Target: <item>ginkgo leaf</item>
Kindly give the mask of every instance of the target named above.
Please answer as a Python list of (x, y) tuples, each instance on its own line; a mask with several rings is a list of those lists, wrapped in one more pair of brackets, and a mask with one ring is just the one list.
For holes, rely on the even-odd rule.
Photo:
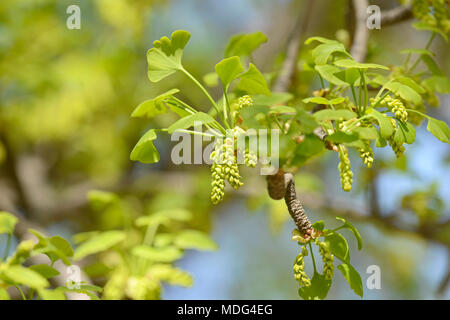
[(155, 130), (151, 129), (144, 134), (133, 149), (130, 155), (130, 160), (137, 161), (144, 163), (154, 163), (160, 161), (160, 156), (153, 143), (153, 142), (157, 137)]
[(237, 78), (239, 74), (241, 74), (244, 70), (243, 66), (242, 66), (240, 58), (237, 55), (232, 57), (224, 59), (215, 65), (215, 70), (221, 81), (224, 89), (226, 90), (231, 82)]
[(179, 70), (182, 70), (182, 58), (183, 50), (189, 40), (190, 36), (189, 32), (181, 30), (179, 30), (172, 33), (171, 38), (163, 37), (153, 43), (154, 48), (149, 49), (147, 53), (148, 69), (148, 77), (151, 82), (158, 82), (163, 79)]
[(152, 99), (147, 100), (141, 103), (133, 112), (131, 116), (134, 117), (141, 117), (146, 116), (149, 118), (153, 117), (159, 114), (163, 114), (163, 113), (167, 112), (167, 108), (163, 103), (164, 100), (179, 92), (179, 89), (172, 89)]
[(170, 126), (169, 125), (168, 132), (170, 134), (174, 132), (174, 131), (182, 129), (186, 129), (193, 126), (198, 123), (199, 124), (207, 124), (211, 123), (215, 121), (210, 115), (202, 112), (197, 112), (197, 113), (187, 116), (178, 120)]

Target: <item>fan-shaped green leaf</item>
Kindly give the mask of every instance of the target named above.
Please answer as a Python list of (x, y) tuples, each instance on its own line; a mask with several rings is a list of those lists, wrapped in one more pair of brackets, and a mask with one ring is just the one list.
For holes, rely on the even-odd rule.
[(153, 142), (157, 137), (155, 130), (151, 129), (144, 134), (138, 142), (132, 151), (130, 155), (130, 160), (137, 161), (144, 163), (154, 163), (160, 161), (160, 156), (153, 143)]
[(172, 89), (152, 99), (147, 100), (138, 105), (131, 115), (133, 117), (141, 117), (145, 116), (151, 118), (157, 115), (162, 114), (167, 112), (167, 109), (163, 102), (166, 99), (179, 92), (179, 89)]
[(238, 85), (238, 88), (250, 94), (259, 94), (272, 95), (267, 85), (266, 81), (264, 77), (258, 69), (250, 62), (249, 68), (246, 72), (240, 75), (241, 80)]

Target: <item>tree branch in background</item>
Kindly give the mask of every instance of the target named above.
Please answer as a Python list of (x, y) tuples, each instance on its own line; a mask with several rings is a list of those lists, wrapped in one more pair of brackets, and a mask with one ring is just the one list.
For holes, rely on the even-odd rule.
[(353, 0), (352, 3), (354, 11), (356, 18), (355, 32), (353, 37), (353, 41), (351, 49), (351, 54), (356, 61), (361, 62), (365, 60), (367, 53), (367, 46), (369, 38), (369, 30), (366, 25), (367, 13), (367, 9), (370, 3), (366, 0)]
[(13, 186), (17, 197), (17, 201), (20, 205), (19, 206), (19, 210), (23, 210), (27, 216), (32, 210), (32, 206), (29, 200), (24, 186), (23, 185), (17, 166), (17, 160), (14, 152), (5, 133), (0, 131), (0, 143), (4, 146), (6, 157), (4, 165), (5, 172)]
[(278, 77), (273, 87), (273, 91), (278, 92), (283, 92), (288, 91), (292, 81), (292, 77), (294, 76), (296, 68), (298, 55), (301, 47), (302, 41), (302, 37), (306, 31), (309, 23), (309, 18), (310, 18), (313, 5), (313, 0), (308, 0), (304, 11), (301, 11), (297, 19), (293, 30), (289, 38), (289, 40), (285, 59)]
[(381, 27), (390, 25), (410, 19), (413, 17), (412, 9), (410, 5), (405, 5), (407, 6), (400, 6), (386, 11), (382, 11), (381, 16)]

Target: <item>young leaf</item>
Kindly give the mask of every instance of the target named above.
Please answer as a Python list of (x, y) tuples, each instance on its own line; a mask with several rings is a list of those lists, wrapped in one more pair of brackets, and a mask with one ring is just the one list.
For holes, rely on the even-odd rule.
[(79, 260), (89, 255), (100, 252), (104, 251), (118, 244), (124, 240), (126, 236), (124, 232), (115, 230), (110, 231), (106, 231), (95, 235), (85, 242), (80, 245), (74, 252), (74, 259)]
[(336, 73), (335, 76), (351, 86), (354, 86), (356, 81), (361, 77), (359, 70), (354, 68), (350, 68)]
[(351, 130), (353, 132), (357, 134), (361, 139), (368, 140), (374, 140), (378, 138), (378, 132), (375, 127), (370, 126), (372, 127), (356, 127)]
[(437, 139), (445, 143), (449, 143), (450, 135), (450, 130), (447, 124), (443, 121), (430, 117), (428, 117), (428, 121), (427, 130), (433, 134)]
[(416, 136), (416, 131), (413, 125), (410, 122), (404, 123), (400, 121), (398, 123), (398, 129), (394, 137), (394, 141), (401, 145), (401, 144), (406, 143), (410, 144), (414, 143)]
[(133, 117), (142, 117), (147, 116), (145, 117), (151, 118), (157, 115), (162, 114), (167, 112), (167, 108), (165, 106), (163, 102), (166, 99), (179, 92), (179, 89), (172, 89), (160, 95), (153, 99), (147, 100), (138, 105), (131, 115)]
[(382, 65), (370, 63), (360, 63), (354, 60), (350, 59), (342, 59), (334, 62), (334, 65), (345, 68), (369, 69), (378, 69), (389, 70), (389, 68)]
[(175, 131), (181, 129), (185, 129), (189, 128), (195, 124), (197, 122), (201, 124), (207, 124), (211, 123), (215, 121), (210, 115), (202, 112), (197, 112), (197, 113), (187, 116), (178, 120), (174, 123), (168, 128), (168, 133), (171, 134)]
[(301, 110), (297, 110), (297, 113), (295, 117), (295, 120), (299, 121), (300, 123), (301, 130), (306, 133), (312, 133), (319, 125), (311, 115), (305, 111), (300, 109)]
[(211, 237), (207, 234), (203, 232), (195, 230), (185, 230), (176, 235), (174, 243), (177, 247), (185, 249), (210, 250), (215, 250), (218, 248), (217, 245)]
[(431, 72), (436, 76), (444, 76), (444, 74), (435, 61), (431, 56), (427, 55), (421, 55), (421, 59), (426, 65)]
[(445, 76), (432, 76), (432, 77), (425, 79), (422, 83), (422, 85), (429, 89), (431, 91), (437, 91), (438, 93), (445, 94), (449, 94), (450, 92), (450, 80)]
[(312, 55), (314, 59), (315, 64), (320, 65), (326, 64), (331, 55), (337, 52), (350, 57), (350, 56), (345, 49), (345, 46), (341, 43), (334, 41), (335, 42), (330, 42), (321, 44), (316, 47), (312, 52)]
[(138, 142), (132, 151), (130, 155), (130, 160), (137, 161), (144, 163), (154, 163), (160, 161), (160, 156), (158, 152), (153, 144), (153, 142), (157, 137), (155, 130), (151, 129), (144, 134)]
[(338, 41), (329, 39), (323, 37), (317, 36), (313, 36), (315, 37), (311, 37), (304, 41), (306, 42), (303, 42), (307, 45), (314, 41), (317, 41), (321, 43), (339, 43)]
[(276, 114), (291, 113), (295, 114), (296, 113), (296, 109), (292, 107), (288, 106), (282, 106), (278, 105), (270, 108), (269, 114)]
[(347, 120), (352, 119), (357, 117), (356, 113), (352, 112), (353, 111), (342, 109), (336, 110), (324, 109), (326, 110), (321, 110), (313, 114), (313, 116), (316, 121), (335, 120)]
[(19, 284), (27, 286), (31, 288), (37, 289), (44, 288), (49, 286), (49, 282), (41, 275), (37, 272), (19, 265), (12, 265), (14, 266), (9, 266), (3, 270), (3, 275), (10, 281), (16, 284)]
[(209, 87), (215, 87), (217, 86), (219, 82), (218, 83), (219, 78), (216, 72), (212, 72), (205, 74), (203, 77), (203, 82)]
[(340, 131), (338, 131), (326, 137), (326, 140), (336, 143), (348, 143), (353, 142), (359, 139), (359, 137), (357, 134), (353, 133), (347, 133)]
[(240, 58), (237, 55), (232, 57), (224, 59), (215, 65), (215, 70), (221, 81), (223, 86), (224, 90), (225, 91), (233, 80), (237, 78), (239, 74), (240, 74), (245, 70), (242, 66)]
[(193, 283), (193, 279), (190, 274), (180, 269), (174, 267), (169, 264), (153, 264), (148, 270), (148, 274), (150, 274), (159, 280), (167, 282), (168, 284), (181, 286), (186, 287), (191, 287)]
[(358, 230), (349, 222), (344, 218), (340, 217), (336, 217), (336, 219), (344, 223), (344, 224), (342, 227), (350, 230), (354, 235), (357, 241), (358, 245), (358, 250), (361, 250), (362, 248), (362, 238)]
[(325, 299), (328, 293), (331, 286), (332, 282), (331, 280), (326, 280), (325, 276), (315, 273), (311, 280), (311, 286), (306, 286), (300, 287), (298, 291), (299, 296), (306, 300), (321, 300)]
[(348, 262), (350, 261), (350, 254), (348, 245), (347, 241), (341, 234), (334, 232), (325, 236), (325, 241), (328, 245), (332, 253), (333, 254), (338, 258), (343, 261)]
[(421, 96), (412, 88), (407, 85), (401, 83), (396, 81), (388, 81), (383, 87), (387, 89), (406, 100), (409, 101), (413, 102), (415, 104), (420, 104), (422, 100)]
[(42, 300), (66, 300), (66, 298), (63, 290), (59, 290), (58, 288), (54, 290), (46, 289), (38, 289), (38, 293), (39, 297), (41, 297)]
[(60, 272), (54, 268), (48, 265), (44, 264), (40, 264), (36, 265), (33, 265), (28, 268), (38, 273), (47, 279), (53, 277), (60, 275)]
[(158, 82), (179, 70), (182, 70), (182, 62), (181, 62), (183, 50), (189, 40), (190, 36), (189, 32), (181, 30), (179, 30), (172, 33), (171, 38), (163, 37), (153, 43), (154, 48), (149, 49), (147, 53), (148, 69), (148, 77), (151, 82)]
[(267, 42), (267, 36), (260, 32), (254, 32), (256, 33), (244, 34), (239, 34), (232, 37), (228, 43), (225, 50), (225, 57), (237, 56), (242, 57), (246, 57), (251, 55), (253, 51), (259, 48), (261, 44)]
[(347, 83), (336, 76), (335, 74), (341, 72), (341, 69), (338, 68), (334, 66), (327, 64), (323, 65), (315, 65), (315, 69), (321, 76), (323, 78), (331, 83), (335, 85), (346, 85)]
[(305, 103), (313, 103), (318, 104), (327, 105), (329, 104), (329, 100), (323, 97), (311, 97), (301, 100)]
[(136, 226), (147, 226), (167, 223), (171, 220), (180, 221), (189, 221), (192, 217), (191, 212), (184, 209), (168, 209), (159, 211), (147, 216), (142, 216), (136, 219)]
[(432, 51), (424, 49), (405, 49), (400, 51), (401, 54), (411, 54), (426, 55), (433, 56), (435, 55)]
[(363, 287), (361, 278), (359, 274), (351, 264), (347, 263), (343, 263), (337, 267), (341, 272), (349, 284), (352, 290), (358, 295), (362, 298), (363, 296)]
[(323, 220), (318, 220), (320, 221), (317, 221), (311, 226), (315, 229), (321, 231), (324, 229), (325, 224)]
[(421, 94), (425, 93), (425, 89), (415, 82), (412, 78), (404, 76), (399, 76), (395, 78), (395, 80), (410, 87), (417, 92)]
[(10, 300), (10, 297), (8, 292), (5, 288), (1, 287), (0, 288), (0, 301)]
[(4, 211), (0, 211), (0, 234), (6, 233), (8, 234), (12, 234), (19, 219), (12, 214)]
[(391, 122), (387, 116), (386, 118), (383, 114), (372, 108), (366, 109), (366, 113), (376, 119), (379, 125), (382, 138), (387, 138), (391, 136), (394, 132), (394, 128)]
[(183, 251), (173, 246), (159, 248), (155, 248), (145, 245), (140, 245), (132, 248), (132, 254), (138, 257), (144, 258), (154, 262), (165, 262), (169, 263), (175, 261), (179, 259), (183, 256)]
[(262, 94), (270, 96), (272, 94), (268, 88), (266, 81), (264, 77), (258, 69), (250, 62), (249, 68), (246, 72), (240, 75), (241, 80), (238, 85), (238, 88), (250, 94)]
[(431, 31), (437, 33), (442, 36), (443, 39), (447, 42), (448, 42), (448, 38), (446, 34), (439, 28), (434, 26), (432, 26), (425, 22), (421, 21), (414, 23), (411, 25), (417, 30), (422, 30)]
[(271, 106), (279, 104), (284, 104), (293, 98), (293, 95), (289, 93), (283, 92), (275, 92), (270, 95), (271, 96), (263, 95), (257, 95), (253, 97), (253, 105), (256, 106)]

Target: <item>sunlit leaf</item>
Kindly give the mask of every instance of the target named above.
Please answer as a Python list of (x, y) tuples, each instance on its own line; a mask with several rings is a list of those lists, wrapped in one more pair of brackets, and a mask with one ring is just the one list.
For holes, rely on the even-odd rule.
[(312, 50), (312, 55), (314, 59), (315, 64), (320, 65), (326, 64), (332, 54), (337, 53), (339, 53), (350, 57), (350, 56), (347, 52), (344, 45), (343, 44), (336, 41), (332, 42), (329, 42), (318, 45), (317, 47)]
[(316, 121), (335, 120), (347, 120), (352, 119), (357, 117), (356, 113), (352, 112), (353, 111), (342, 109), (334, 110), (328, 109), (324, 109), (326, 110), (321, 110), (313, 114), (313, 118), (314, 117)]
[(238, 84), (238, 88), (250, 94), (259, 94), (272, 95), (267, 85), (266, 81), (264, 77), (258, 69), (250, 62), (249, 68), (246, 72), (240, 75), (241, 80)]
[(228, 43), (225, 50), (225, 57), (238, 56), (242, 57), (251, 56), (252, 52), (259, 48), (263, 43), (267, 42), (267, 37), (261, 32), (254, 32), (256, 33), (243, 34), (239, 34), (232, 37)]
[(132, 248), (132, 254), (138, 257), (144, 258), (150, 260), (154, 262), (171, 262), (175, 261), (179, 259), (183, 256), (183, 251), (174, 246), (170, 246), (166, 247), (156, 248), (145, 245), (140, 245)]
[(144, 163), (154, 163), (160, 161), (160, 156), (153, 143), (153, 142), (157, 137), (155, 130), (151, 129), (144, 134), (138, 142), (132, 151), (130, 155), (130, 160), (137, 161)]
[(209, 250), (217, 250), (217, 245), (211, 237), (207, 234), (203, 232), (195, 230), (186, 230), (179, 233), (174, 240), (174, 244), (179, 247), (185, 249)]
[(394, 132), (394, 128), (391, 122), (388, 117), (384, 116), (383, 114), (376, 110), (372, 108), (370, 108), (366, 110), (366, 114), (367, 114), (371, 116), (375, 119), (376, 119), (379, 125), (380, 129), (381, 136), (384, 138), (387, 138), (391, 136)]
[(169, 76), (179, 70), (182, 70), (182, 62), (181, 62), (183, 50), (189, 40), (190, 36), (189, 32), (181, 30), (179, 30), (172, 33), (171, 38), (163, 37), (153, 43), (154, 48), (149, 49), (147, 53), (148, 69), (148, 77), (151, 82), (157, 82)]
[(326, 235), (324, 240), (328, 245), (332, 254), (333, 254), (338, 258), (343, 261), (348, 262), (350, 261), (350, 254), (348, 245), (347, 241), (341, 234), (334, 232)]
[(437, 139), (445, 143), (449, 143), (450, 135), (450, 130), (447, 124), (443, 121), (430, 117), (429, 116), (428, 121), (427, 130), (433, 134)]
[(342, 227), (350, 230), (354, 235), (357, 241), (358, 245), (358, 250), (361, 250), (362, 248), (362, 238), (358, 230), (349, 222), (344, 218), (340, 217), (336, 217), (336, 219), (344, 223), (344, 224)]
[(157, 115), (162, 114), (167, 112), (167, 109), (163, 102), (166, 99), (170, 97), (180, 91), (177, 89), (172, 89), (158, 96), (153, 99), (147, 100), (138, 105), (138, 106), (133, 112), (131, 116), (134, 117), (141, 117), (145, 116), (151, 118)]
[(311, 280), (311, 285), (306, 287), (307, 286), (300, 287), (298, 291), (299, 296), (305, 300), (321, 300), (325, 299), (328, 293), (332, 283), (332, 281), (325, 278), (325, 276), (315, 273)]
[(10, 281), (16, 284), (19, 284), (27, 286), (31, 288), (38, 289), (48, 287), (49, 285), (48, 281), (41, 275), (37, 272), (19, 265), (8, 266), (8, 267), (4, 269), (2, 274)]
[(389, 68), (385, 66), (377, 64), (369, 63), (361, 63), (351, 59), (342, 59), (334, 62), (334, 65), (341, 67), (347, 68), (368, 69), (378, 69), (389, 70)]
[(187, 129), (193, 126), (198, 123), (199, 124), (203, 124), (203, 125), (212, 123), (215, 121), (213, 117), (206, 113), (201, 112), (197, 112), (197, 113), (187, 116), (178, 120), (174, 123), (168, 128), (168, 133), (171, 134), (177, 130), (183, 129)]
[(359, 274), (356, 270), (351, 264), (347, 263), (343, 263), (337, 267), (341, 272), (349, 284), (351, 288), (355, 293), (361, 297), (363, 297), (363, 287), (361, 278)]
[(15, 226), (17, 224), (18, 220), (13, 214), (3, 211), (1, 211), (0, 214), (0, 234), (6, 233), (11, 234), (14, 232)]
[(346, 85), (347, 83), (336, 76), (335, 74), (341, 72), (341, 69), (338, 68), (334, 66), (327, 64), (323, 64), (325, 65), (316, 65), (315, 68), (317, 72), (321, 75), (321, 77), (333, 84), (336, 85)]
[(115, 230), (110, 231), (106, 231), (93, 236), (85, 242), (84, 242), (75, 250), (74, 255), (74, 260), (80, 260), (86, 256), (104, 251), (120, 243), (124, 240), (126, 236), (124, 232)]

